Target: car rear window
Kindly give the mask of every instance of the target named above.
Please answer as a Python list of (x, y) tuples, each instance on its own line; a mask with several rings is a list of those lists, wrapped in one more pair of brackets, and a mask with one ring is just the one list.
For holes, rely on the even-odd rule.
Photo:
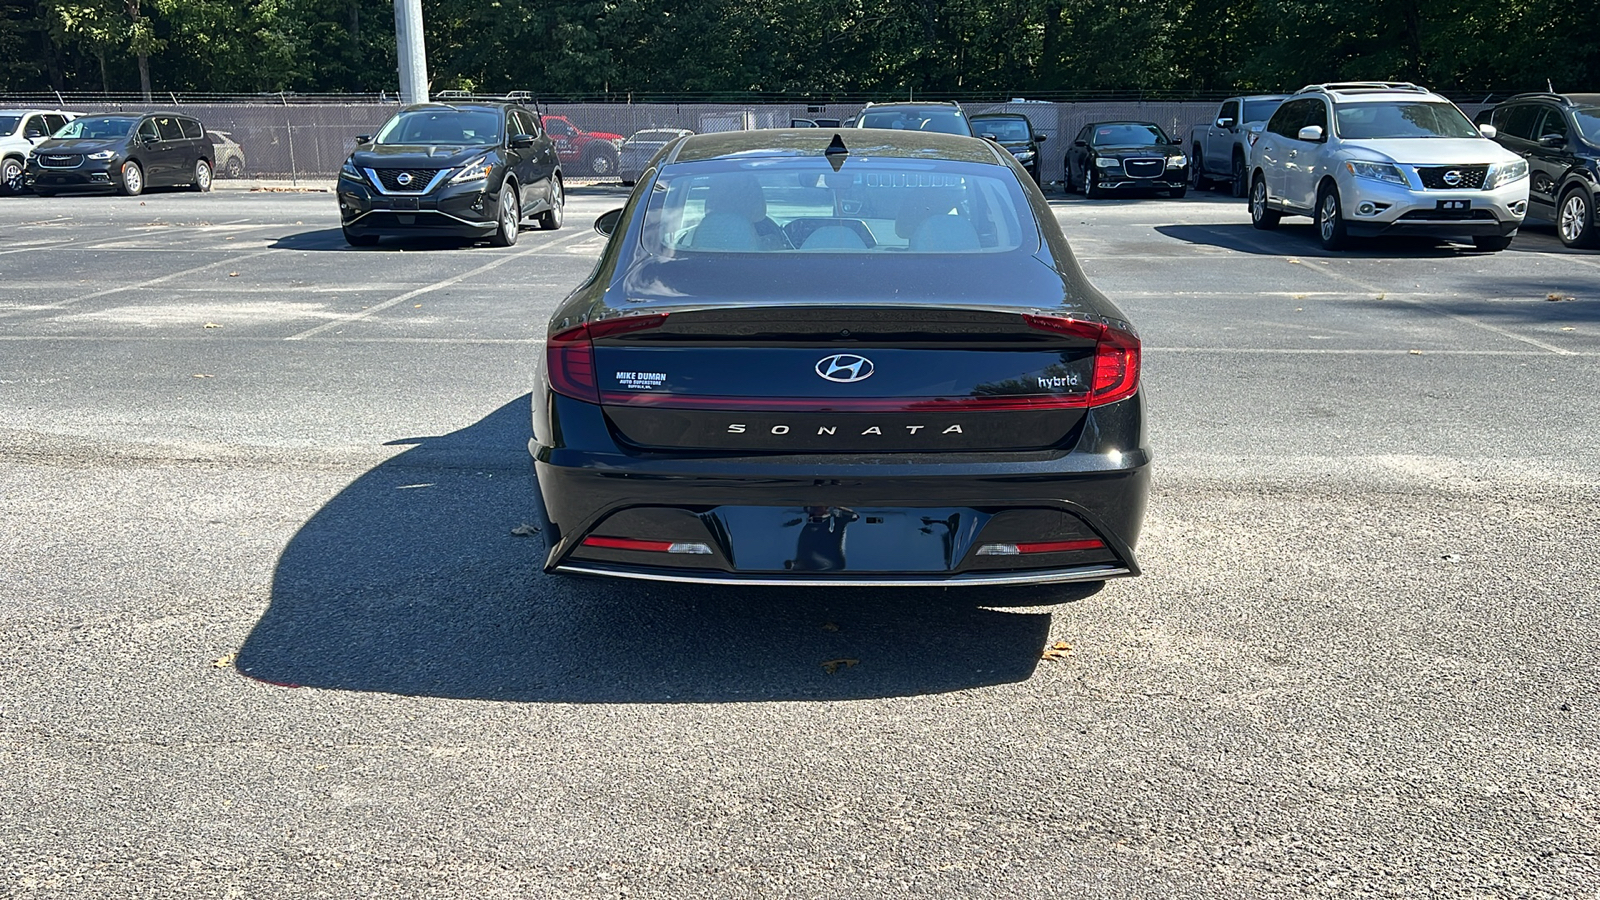
[(736, 161), (718, 160), (674, 166), (657, 178), (646, 209), (642, 241), (645, 252), (668, 257), (706, 253), (789, 254), (816, 252), (867, 254), (999, 253), (1038, 246), (1037, 227), (1017, 179), (1007, 167), (969, 163), (900, 159), (851, 159), (837, 172), (820, 157)]
[(203, 135), (203, 129), (196, 120), (183, 118), (177, 120), (182, 130), (183, 136), (187, 139), (200, 139)]
[(937, 132), (971, 137), (973, 132), (960, 112), (953, 110), (903, 110), (873, 111), (869, 110), (862, 113), (859, 124), (863, 128), (877, 128)]
[(996, 140), (1003, 142), (1026, 142), (1031, 140), (1032, 134), (1028, 124), (1024, 119), (1000, 118), (973, 120), (973, 127), (980, 135), (993, 134)]

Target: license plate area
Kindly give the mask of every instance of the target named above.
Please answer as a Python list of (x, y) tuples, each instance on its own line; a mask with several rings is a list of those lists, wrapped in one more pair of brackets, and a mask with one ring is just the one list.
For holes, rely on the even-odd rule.
[(417, 198), (396, 198), (392, 200), (392, 208), (396, 210), (417, 210), (419, 207)]
[(1471, 209), (1471, 201), (1462, 199), (1453, 199), (1451, 200), (1438, 200), (1436, 203), (1436, 209), (1443, 211), (1466, 211)]

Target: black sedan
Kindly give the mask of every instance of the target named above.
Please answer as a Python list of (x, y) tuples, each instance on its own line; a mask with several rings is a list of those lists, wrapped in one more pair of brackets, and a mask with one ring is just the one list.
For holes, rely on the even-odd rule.
[(1160, 126), (1149, 122), (1095, 122), (1083, 127), (1066, 153), (1064, 178), (1067, 191), (1081, 191), (1089, 198), (1102, 197), (1115, 192), (1133, 190), (1163, 190), (1174, 197), (1183, 197), (1187, 192), (1190, 162), (1179, 144), (1167, 136)]
[(1083, 276), (1043, 196), (1010, 154), (990, 141), (925, 132), (799, 129), (702, 134), (677, 141), (643, 177), (629, 204), (596, 223), (611, 238), (594, 273), (553, 313), (534, 395), (532, 452), (549, 572), (688, 582), (778, 585), (977, 585), (1093, 581), (1139, 573), (1134, 553), (1146, 503), (1149, 465), (1138, 336), (1123, 314)]
[(352, 246), (374, 246), (383, 235), (484, 238), (501, 247), (516, 243), (524, 219), (533, 215), (544, 229), (561, 228), (564, 212), (564, 187), (555, 145), (541, 130), (537, 116), (516, 101), (413, 105), (400, 111), (373, 136), (357, 137), (358, 146), (341, 168), (337, 191), (344, 236)]

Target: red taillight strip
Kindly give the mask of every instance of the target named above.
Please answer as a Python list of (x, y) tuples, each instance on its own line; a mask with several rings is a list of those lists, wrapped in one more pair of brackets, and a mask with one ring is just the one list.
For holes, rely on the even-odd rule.
[(583, 538), (582, 545), (592, 547), (607, 549), (628, 550), (658, 552), (668, 552), (672, 546), (672, 542), (607, 537), (591, 535)]
[(1037, 395), (1001, 395), (965, 397), (907, 398), (816, 398), (703, 396), (645, 392), (606, 392), (601, 395), (603, 405), (696, 410), (733, 410), (803, 412), (899, 412), (916, 413), (950, 411), (1013, 411), (1086, 408), (1089, 404), (1089, 393)]
[(546, 364), (552, 389), (561, 394), (592, 403), (600, 402), (592, 340), (660, 327), (666, 321), (668, 314), (660, 313), (622, 317), (578, 325), (548, 337), (546, 347)]
[(1097, 341), (1096, 345), (1091, 401), (1085, 405), (1093, 407), (1117, 402), (1133, 396), (1139, 389), (1142, 343), (1133, 332), (1107, 324), (1066, 317), (1024, 314), (1023, 318), (1030, 328)]
[(1023, 554), (1079, 551), (1105, 548), (1103, 541), (1096, 539), (1084, 539), (1080, 540), (1045, 542), (1021, 543), (1016, 544), (1018, 551)]

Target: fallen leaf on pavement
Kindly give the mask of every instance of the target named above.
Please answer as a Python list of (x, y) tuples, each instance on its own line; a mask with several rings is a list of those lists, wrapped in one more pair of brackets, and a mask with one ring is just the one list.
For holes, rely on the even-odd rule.
[(211, 665), (215, 668), (220, 669), (231, 668), (234, 664), (235, 660), (237, 656), (237, 652), (232, 652), (214, 660)]
[(196, 373), (191, 377), (204, 379), (205, 378), (213, 378), (214, 376), (210, 374)]
[(208, 322), (204, 324), (203, 328), (210, 329), (221, 328), (221, 324)]
[(841, 658), (832, 660), (824, 661), (821, 665), (826, 674), (832, 675), (843, 669), (855, 666), (859, 663), (859, 659), (847, 658)]
[(524, 522), (523, 524), (511, 529), (511, 534), (518, 537), (532, 536), (540, 533), (539, 527)]
[(1059, 660), (1064, 659), (1070, 655), (1073, 650), (1073, 646), (1069, 643), (1065, 641), (1057, 641), (1044, 649), (1042, 653), (1042, 658), (1048, 660)]
[(230, 272), (228, 276), (229, 277), (239, 277), (240, 272)]

